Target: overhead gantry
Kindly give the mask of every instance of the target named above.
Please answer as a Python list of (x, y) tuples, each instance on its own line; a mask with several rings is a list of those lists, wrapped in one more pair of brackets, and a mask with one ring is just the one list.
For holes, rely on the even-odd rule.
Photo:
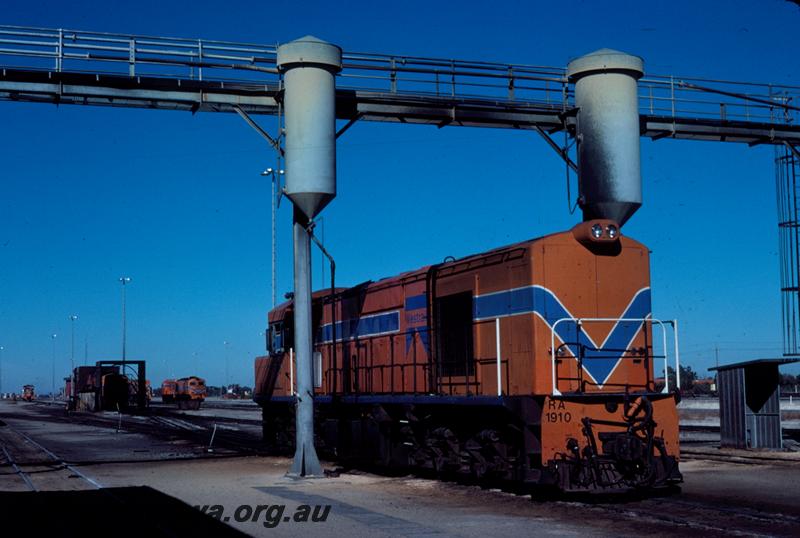
[[(317, 476), (323, 474), (314, 448), (310, 257), (312, 221), (336, 194), (336, 139), (360, 120), (433, 125), (439, 127), (487, 127), (535, 131), (562, 157), (569, 168), (579, 172), (579, 200), (585, 219), (610, 218), (624, 224), (642, 203), (639, 158), (639, 137), (771, 144), (780, 148), (777, 162), (779, 195), (785, 197), (781, 210), (782, 283), (788, 351), (797, 353), (800, 342), (800, 243), (797, 190), (800, 137), (800, 87), (645, 75), (641, 58), (604, 49), (572, 61), (567, 68), (343, 52), (340, 48), (310, 36), (279, 46), (52, 29), (0, 26), (0, 101), (162, 109), (192, 112), (226, 112), (239, 114), (266, 139), (286, 163), (284, 192), (293, 203), (295, 341), (297, 360), (297, 448), (290, 475)], [(250, 115), (279, 115), (281, 127), (277, 135), (269, 135)], [(552, 137), (558, 131), (566, 134), (561, 145)], [(571, 157), (572, 141), (577, 141), (577, 160)], [(336, 119), (344, 122), (336, 131)]]

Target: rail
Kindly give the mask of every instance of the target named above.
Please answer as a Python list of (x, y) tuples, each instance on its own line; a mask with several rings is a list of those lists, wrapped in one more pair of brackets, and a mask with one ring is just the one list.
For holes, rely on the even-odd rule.
[[(657, 324), (661, 330), (663, 355), (648, 355), (646, 350), (644, 359), (654, 359), (661, 358), (664, 362), (663, 370), (665, 378), (665, 383), (662, 393), (669, 393), (669, 377), (668, 373), (669, 361), (669, 348), (667, 344), (667, 336), (666, 325), (671, 325), (673, 332), (673, 346), (675, 357), (676, 386), (680, 390), (680, 367), (678, 333), (678, 325), (677, 320), (669, 320), (663, 321), (651, 318), (582, 318), (566, 317), (556, 320), (551, 327), (551, 345), (550, 349), (551, 357), (552, 395), (557, 396), (563, 395), (558, 387), (557, 360), (560, 359), (559, 352), (564, 346), (575, 345), (581, 347), (580, 338), (582, 331), (583, 324), (596, 322), (605, 323), (614, 323), (615, 329), (619, 323)], [(556, 341), (558, 326), (565, 323), (575, 323), (577, 343), (569, 343), (559, 336), (563, 345), (556, 347)], [(624, 354), (630, 351), (629, 349), (614, 350), (594, 347), (598, 350), (620, 352), (620, 361)], [(582, 379), (583, 362), (581, 356), (574, 356), (578, 361), (579, 375)], [(636, 335), (641, 330), (637, 329)]]
[[(281, 86), (276, 66), (277, 46), (249, 43), (0, 25), (0, 69), (32, 72), (93, 75), (99, 84), (104, 77), (152, 78), (179, 81), (212, 82), (243, 90), (264, 89), (275, 90)], [(425, 105), (441, 101), (490, 105), (504, 109), (522, 110), (533, 108), (562, 114), (574, 108), (573, 90), (563, 67), (352, 52), (345, 52), (337, 89), (356, 92), (366, 99), (387, 97)], [(724, 123), (741, 122), (746, 124), (795, 125), (800, 117), (800, 86), (709, 79), (649, 74), (639, 82), (639, 106), (642, 117), (664, 120), (711, 120)], [(11, 81), (0, 93), (23, 95), (28, 87)], [(651, 136), (669, 135), (668, 125), (663, 133)], [(151, 106), (161, 106), (157, 100)]]

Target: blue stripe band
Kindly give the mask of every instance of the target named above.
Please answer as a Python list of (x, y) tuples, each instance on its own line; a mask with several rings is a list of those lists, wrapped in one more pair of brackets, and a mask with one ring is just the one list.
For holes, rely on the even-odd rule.
[[(394, 332), (398, 332), (400, 327), (400, 318), (398, 310), (391, 312), (367, 316), (360, 318), (338, 321), (336, 324), (336, 333), (337, 341), (361, 338)], [(328, 323), (318, 329), (316, 342), (320, 343), (332, 342), (332, 324)]]
[(427, 307), (427, 297), (425, 293), (420, 295), (413, 296), (405, 298), (405, 310), (415, 310), (425, 308)]

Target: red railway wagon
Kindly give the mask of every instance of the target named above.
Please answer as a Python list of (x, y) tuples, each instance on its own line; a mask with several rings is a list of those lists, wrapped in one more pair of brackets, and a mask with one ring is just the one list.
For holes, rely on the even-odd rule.
[[(651, 317), (648, 247), (621, 235), (615, 222), (595, 219), (563, 232), (345, 289), (315, 292), (312, 307), (314, 331), (313, 360), (318, 448), (340, 460), (425, 469), (576, 490), (610, 490), (657, 487), (680, 482), (676, 393), (655, 390), (654, 374), (666, 368), (668, 327)], [(265, 441), (272, 446), (292, 448), (294, 423), (293, 305), (288, 301), (269, 313), (268, 357), (256, 358), (256, 402), (262, 406)]]
[(73, 377), (75, 381), (74, 392), (77, 394), (84, 392), (90, 392), (100, 390), (102, 382), (102, 376), (113, 373), (119, 373), (119, 368), (114, 366), (104, 366), (100, 368), (100, 379), (95, 379), (98, 372), (97, 366), (78, 366), (73, 371)]

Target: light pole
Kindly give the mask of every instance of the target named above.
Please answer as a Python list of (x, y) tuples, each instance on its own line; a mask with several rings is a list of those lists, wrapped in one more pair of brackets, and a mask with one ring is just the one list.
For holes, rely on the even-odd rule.
[(4, 348), (4, 346), (0, 346), (0, 397), (1, 399), (3, 393), (2, 388), (2, 355)]
[(228, 341), (223, 341), (225, 353), (224, 361), (225, 359), (225, 384), (226, 392), (229, 385), (229, 366), (228, 355), (229, 355), (228, 351), (230, 342)]
[(277, 221), (276, 217), (278, 202), (278, 192), (276, 185), (277, 175), (283, 175), (285, 171), (281, 169), (277, 170), (270, 167), (265, 170), (260, 174), (263, 176), (271, 175), (271, 258), (272, 262), (271, 283), (271, 288), (272, 308), (276, 307), (276, 278), (277, 274), (276, 267), (276, 261), (277, 257), (276, 253), (277, 243), (276, 233)]
[(124, 276), (119, 278), (119, 281), (122, 285), (122, 364), (122, 371), (125, 372), (126, 350), (126, 286), (132, 279)]
[(75, 370), (75, 363), (74, 359), (75, 347), (75, 322), (79, 317), (73, 313), (69, 318), (71, 322), (71, 351), (70, 390), (70, 394), (65, 394), (65, 397), (69, 403), (68, 405), (71, 406), (72, 404), (72, 397), (75, 390), (75, 378), (74, 374)]
[(78, 318), (78, 316), (74, 314), (69, 316), (69, 320), (71, 321), (71, 369), (75, 370), (74, 369), (75, 338), (75, 331), (74, 333), (75, 326), (75, 322)]
[(51, 334), (52, 346), (52, 362), (51, 393), (51, 398), (54, 402), (55, 398), (55, 366), (56, 348), (55, 341), (58, 334)]

